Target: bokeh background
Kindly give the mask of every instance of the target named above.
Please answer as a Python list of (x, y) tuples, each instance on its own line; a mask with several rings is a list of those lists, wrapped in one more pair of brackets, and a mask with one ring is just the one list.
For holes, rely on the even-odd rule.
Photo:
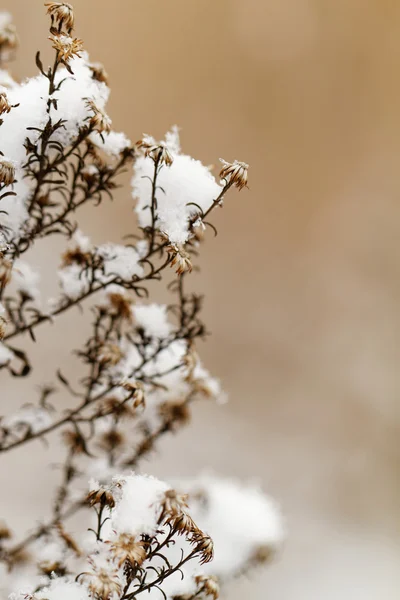
[[(162, 441), (161, 454), (146, 465), (147, 471), (164, 476), (189, 475), (209, 466), (217, 473), (258, 480), (278, 500), (287, 520), (288, 537), (285, 549), (268, 571), (230, 586), (225, 597), (290, 600), (398, 600), (400, 592), (400, 487), (399, 464), (400, 405), (400, 170), (400, 4), (394, 0), (168, 0), (74, 0), (78, 36), (83, 38), (92, 59), (104, 62), (113, 88), (109, 108), (115, 129), (125, 131), (134, 142), (144, 131), (160, 138), (172, 124), (180, 124), (184, 151), (214, 165), (220, 156), (250, 162), (250, 190), (231, 194), (214, 219), (220, 235), (208, 239), (203, 251), (201, 273), (192, 277), (193, 287), (206, 293), (205, 318), (213, 335), (201, 350), (204, 362), (222, 381), (231, 401), (224, 407), (207, 404), (197, 408), (194, 423), (178, 437)], [(33, 510), (40, 517), (48, 495), (50, 475), (41, 467), (48, 451), (37, 443), (28, 455), (16, 452), (1, 473), (2, 508), (12, 502), (14, 526), (29, 524)], [(3, 0), (2, 8), (13, 12), (22, 43), (12, 71), (17, 78), (35, 74), (34, 54), (39, 47), (46, 53), (47, 20), (40, 0)], [(114, 205), (84, 212), (83, 229), (97, 241), (116, 241), (135, 226), (129, 191), (124, 190)], [(35, 351), (39, 379), (48, 373), (43, 367), (56, 354), (67, 371), (71, 346), (81, 326), (77, 316), (65, 317), (54, 327), (43, 326), (40, 345)], [(49, 282), (56, 267), (58, 242), (37, 247), (33, 257)], [(21, 391), (12, 395), (2, 379), (3, 405), (21, 401)], [(24, 476), (18, 474), (21, 461), (25, 461)]]

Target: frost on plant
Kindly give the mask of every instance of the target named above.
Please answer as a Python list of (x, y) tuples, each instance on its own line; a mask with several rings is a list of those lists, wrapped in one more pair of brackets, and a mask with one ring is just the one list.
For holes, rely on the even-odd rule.
[[(281, 545), (283, 535), (279, 510), (260, 490), (232, 481), (206, 477), (170, 484), (135, 472), (163, 435), (176, 431), (189, 421), (192, 403), (208, 398), (218, 400), (221, 394), (219, 384), (202, 365), (196, 350), (197, 341), (207, 334), (201, 317), (202, 297), (191, 291), (190, 277), (207, 231), (214, 228), (210, 220), (231, 187), (241, 190), (247, 185), (248, 164), (223, 161), (218, 182), (203, 164), (182, 152), (176, 127), (160, 142), (145, 134), (135, 145), (122, 133), (114, 132), (106, 107), (109, 91), (104, 67), (89, 60), (81, 39), (74, 35), (75, 17), (71, 4), (52, 2), (45, 4), (50, 21), (50, 42), (54, 51), (53, 66), (45, 67), (37, 53), (38, 76), (18, 84), (6, 70), (19, 42), (9, 14), (0, 14), (0, 369), (2, 377), (28, 377), (33, 367), (30, 358), (40, 340), (41, 323), (56, 325), (57, 316), (78, 305), (88, 312), (92, 330), (87, 340), (75, 351), (85, 370), (85, 376), (75, 381), (60, 369), (54, 375), (54, 383), (44, 385), (12, 413), (0, 418), (0, 454), (28, 445), (58, 431), (66, 451), (50, 514), (36, 527), (34, 522), (24, 537), (15, 539), (6, 522), (0, 521), (0, 596), (36, 600), (133, 600), (142, 595), (152, 600), (169, 599), (218, 598), (221, 584), (268, 560)], [(87, 203), (96, 206), (113, 195), (121, 172), (132, 169), (132, 189), (129, 196), (138, 221), (137, 232), (127, 231), (129, 242), (95, 244), (78, 228), (79, 208)], [(29, 260), (29, 251), (41, 238), (60, 235), (65, 241), (57, 274), (59, 293), (51, 299), (44, 296), (39, 272)], [(167, 280), (172, 300), (167, 306), (148, 300), (148, 283)], [(81, 531), (72, 529), (67, 519), (80, 512), (87, 524)], [(63, 403), (68, 394), (70, 408), (66, 410)]]

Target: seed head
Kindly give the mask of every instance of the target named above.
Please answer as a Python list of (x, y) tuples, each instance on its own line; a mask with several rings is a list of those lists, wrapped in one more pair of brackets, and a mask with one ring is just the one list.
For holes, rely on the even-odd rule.
[(50, 3), (45, 3), (45, 7), (47, 7), (47, 14), (51, 15), (51, 20), (52, 24), (64, 26), (68, 31), (72, 30), (74, 26), (74, 17), (73, 8), (71, 4), (67, 3), (53, 2), (48, 2)]
[(214, 576), (199, 575), (195, 579), (200, 591), (201, 589), (206, 595), (214, 599), (212, 600), (217, 600), (219, 597), (219, 588), (218, 579)]
[(223, 166), (220, 172), (220, 178), (226, 181), (227, 184), (234, 185), (240, 190), (247, 186), (248, 178), (248, 171), (249, 165), (243, 162), (240, 162), (236, 160), (232, 163), (229, 163), (222, 159), (220, 159)]
[(170, 166), (173, 164), (173, 157), (165, 142), (157, 142), (150, 136), (144, 134), (143, 139), (137, 142), (137, 147), (143, 151), (145, 156), (151, 158), (154, 162), (158, 162), (159, 165), (163, 165)]
[(88, 495), (87, 500), (91, 507), (92, 506), (99, 504), (103, 506), (107, 506), (112, 509), (115, 505), (115, 501), (112, 492), (109, 488), (101, 487), (96, 490), (92, 490)]
[(159, 410), (159, 414), (163, 419), (165, 423), (169, 425), (171, 431), (187, 423), (190, 419), (190, 412), (187, 404), (183, 401), (170, 401), (164, 403), (160, 405)]
[(192, 541), (196, 546), (196, 550), (200, 553), (202, 557), (200, 563), (200, 564), (204, 564), (209, 562), (213, 559), (214, 553), (214, 545), (212, 539), (206, 534), (199, 532), (193, 536)]
[(113, 311), (119, 316), (127, 320), (128, 321), (132, 321), (132, 309), (131, 311), (132, 300), (128, 297), (118, 293), (111, 293), (107, 295)]
[[(4, 318), (0, 316), (0, 341), (3, 340), (5, 335), (7, 326), (7, 322)], [(1, 533), (0, 536), (1, 538)]]
[(200, 530), (198, 530), (197, 526), (193, 520), (188, 513), (183, 511), (179, 514), (170, 516), (166, 521), (166, 523), (170, 524), (173, 531), (179, 535), (185, 535), (187, 536), (192, 535), (196, 536), (201, 534)]
[(0, 523), (0, 544), (2, 540), (10, 539), (12, 536), (11, 531), (3, 520), (1, 520)]
[(15, 168), (11, 162), (4, 160), (0, 160), (0, 183), (2, 183), (6, 186), (11, 185), (15, 180)]
[(167, 249), (168, 253), (173, 257), (170, 263), (171, 268), (176, 266), (176, 272), (179, 276), (186, 272), (191, 272), (193, 268), (190, 257), (189, 253), (185, 251), (183, 245), (170, 245)]
[(81, 574), (80, 578), (88, 583), (88, 589), (94, 597), (100, 600), (107, 600), (115, 594), (119, 594), (121, 591), (121, 586), (116, 571), (109, 571), (104, 568), (97, 567), (93, 560), (89, 558), (89, 561), (92, 567), (92, 572), (85, 572)]
[(91, 70), (93, 79), (97, 81), (102, 82), (106, 84), (108, 83), (108, 75), (104, 67), (101, 63), (92, 63), (88, 65), (90, 70)]
[(7, 23), (0, 31), (0, 58), (8, 58), (9, 53), (14, 50), (15, 50), (18, 45), (18, 38), (15, 26), (11, 23)]
[(7, 96), (5, 92), (1, 92), (0, 95), (0, 114), (9, 113), (13, 107), (9, 102)]
[(100, 357), (101, 362), (110, 364), (111, 365), (115, 365), (119, 363), (124, 356), (122, 351), (118, 345), (112, 343), (104, 344), (100, 350), (99, 359)]
[(146, 544), (142, 541), (135, 541), (134, 537), (128, 534), (120, 534), (117, 540), (111, 544), (110, 549), (119, 569), (127, 560), (133, 567), (137, 566), (141, 566), (146, 557)]
[(67, 62), (75, 56), (80, 58), (83, 47), (83, 41), (77, 38), (73, 38), (68, 35), (62, 34), (55, 34), (49, 38), (53, 43), (53, 47), (57, 52), (57, 56), (59, 61)]
[(166, 516), (174, 518), (181, 515), (188, 507), (187, 502), (188, 494), (178, 494), (175, 490), (171, 489), (167, 490), (161, 503), (162, 511), (161, 516), (161, 520)]
[(111, 127), (112, 123), (109, 117), (102, 109), (98, 108), (92, 100), (87, 100), (87, 107), (94, 113), (90, 119), (90, 126), (94, 129), (100, 133), (104, 132), (108, 133), (111, 131)]

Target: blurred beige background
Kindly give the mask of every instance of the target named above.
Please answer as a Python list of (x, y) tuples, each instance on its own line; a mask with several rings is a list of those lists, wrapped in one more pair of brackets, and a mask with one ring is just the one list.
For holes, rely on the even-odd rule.
[[(250, 163), (250, 190), (231, 195), (215, 219), (220, 235), (209, 238), (203, 252), (202, 273), (192, 278), (194, 288), (207, 292), (206, 318), (213, 335), (201, 351), (205, 362), (221, 378), (230, 398), (230, 405), (198, 407), (196, 424), (176, 438), (163, 442), (163, 456), (145, 466), (156, 474), (190, 474), (208, 465), (218, 472), (261, 480), (265, 489), (278, 499), (287, 518), (288, 540), (281, 558), (265, 573), (230, 587), (228, 598), (293, 600), (396, 600), (400, 593), (400, 487), (399, 464), (400, 405), (400, 176), (400, 3), (392, 0), (117, 0), (75, 0), (78, 36), (83, 38), (93, 60), (103, 61), (110, 76), (112, 95), (109, 109), (116, 129), (123, 129), (136, 141), (144, 131), (159, 137), (174, 123), (181, 125), (184, 150), (208, 163), (237, 158)], [(34, 51), (46, 47), (47, 23), (40, 0), (4, 0), (2, 7), (13, 12), (22, 42), (13, 72), (19, 77), (35, 74)], [(86, 212), (84, 229), (97, 240), (117, 239), (134, 226), (129, 193), (125, 191), (114, 206)], [(19, 523), (28, 523), (26, 489), (32, 505), (38, 508), (47, 494), (46, 486), (32, 486), (46, 451), (37, 445), (25, 478), (13, 477), (13, 501)], [(41, 335), (48, 345), (37, 356), (39, 363), (54, 352), (54, 338), (61, 361), (68, 362), (74, 322), (65, 318), (56, 330), (44, 326)], [(52, 248), (37, 248), (36, 261), (56, 267)], [(0, 481), (4, 486), (23, 455), (15, 453)]]

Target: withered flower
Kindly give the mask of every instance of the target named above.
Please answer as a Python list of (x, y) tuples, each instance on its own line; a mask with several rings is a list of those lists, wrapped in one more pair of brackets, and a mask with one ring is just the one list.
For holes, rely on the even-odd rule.
[(214, 553), (214, 545), (211, 537), (206, 534), (199, 532), (194, 535), (191, 541), (196, 546), (196, 550), (202, 555), (201, 557), (200, 564), (204, 564), (209, 562), (213, 559)]
[(119, 569), (127, 561), (133, 566), (141, 566), (146, 557), (146, 544), (142, 541), (135, 541), (134, 537), (125, 533), (124, 534), (120, 534), (117, 540), (111, 543), (110, 549), (113, 556)]
[(77, 247), (66, 250), (62, 255), (62, 267), (71, 266), (69, 265), (76, 264), (80, 266), (85, 266), (89, 264), (91, 259), (91, 255), (90, 252), (84, 252), (79, 246), (75, 246)]
[(161, 506), (162, 510), (161, 515), (162, 520), (166, 515), (173, 518), (182, 514), (188, 507), (187, 503), (188, 495), (186, 494), (178, 494), (175, 490), (171, 489), (166, 491), (163, 499), (161, 502)]
[(145, 398), (144, 387), (141, 381), (132, 381), (126, 380), (121, 383), (122, 387), (129, 392), (134, 393), (132, 394), (133, 402), (133, 408), (137, 408), (141, 405), (145, 405)]
[(185, 251), (184, 247), (181, 245), (171, 245), (167, 247), (168, 253), (173, 257), (170, 264), (171, 268), (176, 266), (176, 272), (179, 276), (186, 272), (191, 272), (193, 268), (190, 257), (189, 253)]
[(49, 577), (53, 574), (55, 573), (60, 574), (64, 574), (64, 570), (62, 567), (61, 563), (58, 561), (43, 561), (38, 564), (38, 566), (41, 572), (45, 575)]
[(14, 183), (15, 179), (15, 169), (12, 163), (8, 161), (4, 160), (0, 160), (0, 183), (2, 183), (6, 186), (10, 185), (10, 184)]
[(87, 500), (91, 507), (97, 504), (111, 508), (115, 507), (115, 501), (112, 492), (109, 488), (105, 487), (100, 487), (99, 489), (90, 491), (87, 497)]
[(44, 3), (47, 8), (47, 12), (51, 17), (52, 23), (63, 25), (68, 30), (73, 29), (74, 25), (74, 17), (73, 8), (71, 4), (67, 3), (54, 2)]
[(132, 300), (128, 297), (118, 293), (109, 293), (108, 298), (111, 306), (117, 315), (129, 321), (133, 320), (132, 319), (132, 312), (131, 308), (132, 304)]
[(136, 145), (139, 149), (143, 150), (145, 156), (150, 158), (154, 161), (161, 165), (171, 166), (173, 163), (173, 157), (165, 142), (157, 142), (150, 136), (144, 135), (142, 140), (139, 140)]
[(213, 600), (217, 600), (219, 597), (219, 591), (220, 591), (219, 587), (218, 580), (215, 576), (200, 575), (195, 578), (195, 580), (200, 589), (208, 596), (213, 598)]
[(183, 511), (178, 514), (170, 516), (166, 521), (166, 523), (170, 524), (173, 531), (179, 535), (195, 535), (197, 541), (197, 535), (202, 534), (193, 520), (188, 513)]
[(0, 523), (0, 544), (2, 540), (10, 539), (11, 537), (11, 531), (3, 520), (1, 520)]
[(183, 401), (169, 401), (160, 405), (159, 410), (159, 415), (163, 418), (164, 422), (168, 423), (171, 429), (178, 427), (187, 423), (190, 419), (190, 411), (188, 405)]
[(0, 57), (3, 52), (7, 54), (18, 46), (18, 38), (15, 26), (11, 23), (6, 24), (0, 31)]
[(75, 454), (79, 454), (86, 453), (86, 444), (85, 440), (82, 435), (78, 430), (74, 429), (68, 429), (62, 432), (62, 437), (64, 442), (66, 446), (72, 450)]
[(82, 177), (88, 184), (93, 185), (98, 180), (99, 176), (99, 171), (96, 165), (93, 164), (85, 166), (80, 172)]
[(247, 186), (248, 178), (248, 171), (249, 165), (245, 163), (236, 160), (232, 163), (229, 163), (222, 159), (220, 160), (223, 166), (220, 172), (220, 178), (224, 180), (229, 184), (234, 185), (240, 190)]
[(110, 451), (122, 445), (125, 440), (125, 436), (121, 432), (116, 429), (113, 429), (101, 435), (98, 444), (101, 448), (107, 451)]
[(13, 107), (9, 102), (7, 96), (5, 92), (1, 92), (0, 95), (0, 114), (9, 113)]
[(105, 343), (100, 350), (99, 358), (103, 363), (107, 363), (114, 366), (119, 363), (122, 359), (124, 355), (120, 347), (116, 344), (110, 343)]
[(59, 35), (54, 35), (49, 38), (53, 43), (53, 47), (57, 52), (58, 60), (62, 61), (67, 62), (75, 56), (80, 58), (83, 47), (83, 41), (77, 38), (73, 38), (67, 35), (61, 34), (57, 34)]
[(103, 568), (96, 566), (92, 559), (88, 559), (94, 572), (84, 572), (78, 577), (87, 583), (89, 591), (97, 598), (101, 600), (108, 600), (112, 595), (121, 593), (121, 588), (116, 571), (110, 572)]
[(97, 107), (95, 103), (91, 99), (86, 101), (87, 106), (93, 113), (90, 119), (90, 126), (94, 129), (100, 133), (104, 132), (109, 133), (111, 129), (112, 122), (109, 116), (101, 109)]
[[(7, 322), (4, 318), (0, 316), (0, 341), (3, 340), (5, 335), (7, 326)], [(0, 539), (1, 537), (1, 533), (0, 534)], [(1, 531), (1, 528), (0, 530)]]
[(97, 81), (102, 82), (106, 84), (108, 83), (108, 75), (104, 67), (101, 63), (92, 63), (88, 65), (88, 66), (92, 73), (93, 79)]
[(12, 270), (12, 264), (9, 260), (5, 259), (0, 256), (0, 288), (2, 287), (4, 288), (9, 282), (11, 278)]

